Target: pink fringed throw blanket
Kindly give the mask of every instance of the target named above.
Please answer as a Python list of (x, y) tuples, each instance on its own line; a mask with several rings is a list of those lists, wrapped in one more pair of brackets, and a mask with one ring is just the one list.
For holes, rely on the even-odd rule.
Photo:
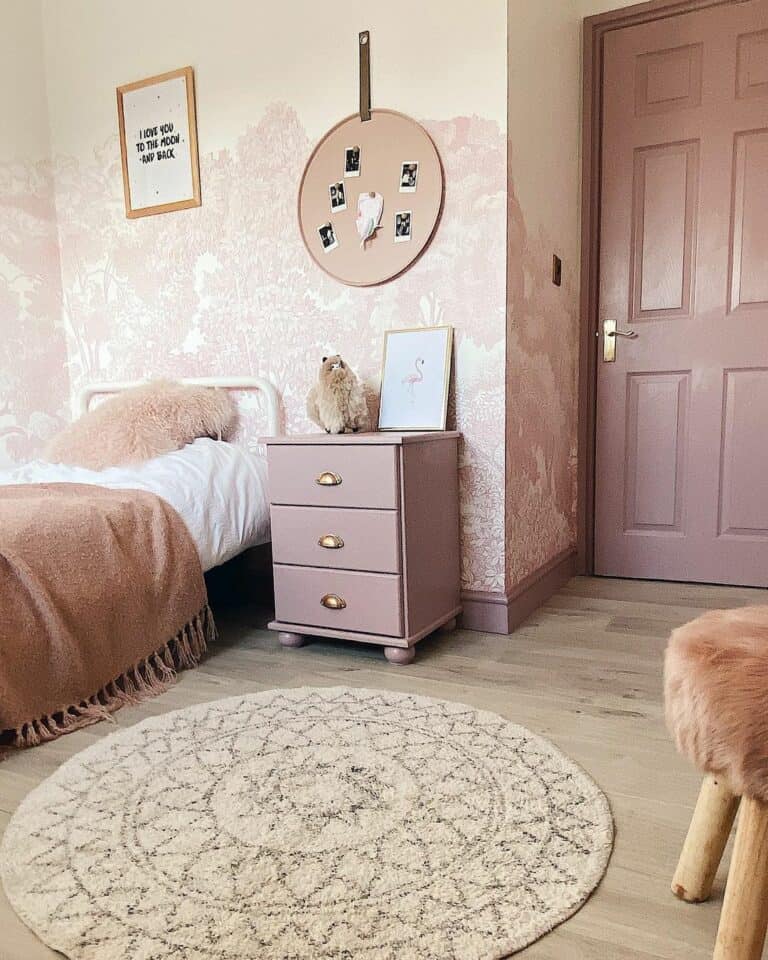
[(153, 494), (73, 484), (0, 486), (0, 729), (3, 743), (28, 747), (99, 720), (126, 703), (136, 702), (163, 690), (174, 680), (177, 667), (196, 666), (214, 632), (200, 561), (184, 522), (166, 502)]

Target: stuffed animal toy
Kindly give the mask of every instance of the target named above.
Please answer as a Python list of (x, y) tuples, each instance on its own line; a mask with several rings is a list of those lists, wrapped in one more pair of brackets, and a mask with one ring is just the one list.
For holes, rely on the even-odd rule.
[(311, 389), (307, 398), (307, 413), (310, 419), (328, 433), (342, 434), (348, 429), (354, 432), (368, 429), (369, 425), (368, 411), (362, 384), (354, 372), (339, 355), (323, 358), (317, 383)]

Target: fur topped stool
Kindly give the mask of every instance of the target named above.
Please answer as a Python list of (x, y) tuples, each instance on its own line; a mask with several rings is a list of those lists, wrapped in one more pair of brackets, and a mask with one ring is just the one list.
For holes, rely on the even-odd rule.
[(667, 649), (665, 667), (665, 695), (667, 723), (679, 750), (706, 774), (672, 884), (674, 895), (691, 903), (707, 900), (740, 803), (739, 819), (713, 960), (760, 960), (768, 924), (768, 605), (733, 610), (709, 612), (673, 632)]

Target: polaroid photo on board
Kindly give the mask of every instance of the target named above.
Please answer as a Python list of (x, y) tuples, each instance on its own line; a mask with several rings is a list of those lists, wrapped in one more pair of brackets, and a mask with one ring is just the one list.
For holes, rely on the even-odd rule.
[(345, 148), (345, 161), (344, 178), (360, 177), (361, 155), (361, 151), (359, 146)]
[(345, 189), (343, 181), (329, 185), (329, 192), (331, 212), (334, 213), (346, 210), (346, 200)]
[(338, 247), (338, 241), (332, 224), (329, 222), (317, 228), (320, 237), (323, 250), (327, 254)]
[(400, 181), (399, 192), (404, 193), (411, 193), (416, 192), (418, 175), (418, 161), (406, 161), (402, 163)]
[(395, 213), (395, 230), (394, 243), (406, 242), (411, 240), (412, 222), (412, 211), (401, 211)]

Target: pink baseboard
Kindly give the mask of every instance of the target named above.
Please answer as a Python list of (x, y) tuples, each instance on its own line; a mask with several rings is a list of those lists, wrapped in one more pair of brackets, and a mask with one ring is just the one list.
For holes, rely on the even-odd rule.
[(480, 591), (462, 591), (461, 597), (463, 612), (459, 620), (459, 624), (462, 628), (484, 632), (503, 634), (508, 633), (508, 601), (505, 594)]
[(537, 609), (554, 593), (575, 574), (575, 549), (570, 548), (561, 552), (506, 593), (498, 593), (478, 591), (463, 591), (462, 596), (463, 612), (459, 624), (466, 629), (502, 634), (509, 634)]

